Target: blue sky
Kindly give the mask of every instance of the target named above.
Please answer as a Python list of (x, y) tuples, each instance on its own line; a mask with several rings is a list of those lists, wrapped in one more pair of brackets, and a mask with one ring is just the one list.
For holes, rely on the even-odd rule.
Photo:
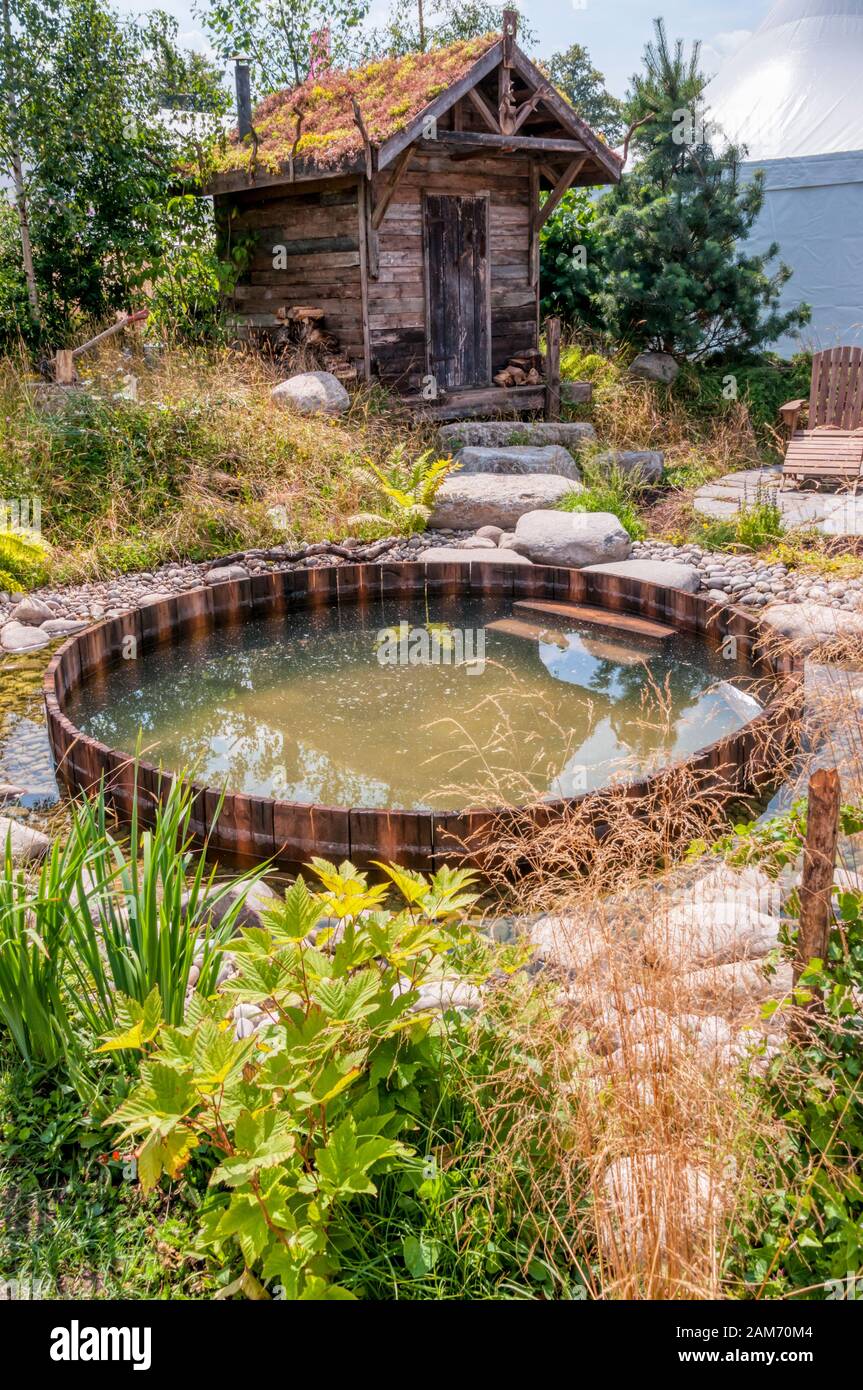
[[(723, 58), (733, 51), (764, 18), (773, 0), (525, 0), (521, 7), (540, 37), (534, 55), (544, 57), (577, 41), (587, 46), (595, 64), (604, 72), (610, 89), (621, 95), (631, 73), (639, 67), (642, 50), (651, 33), (652, 21), (657, 14), (663, 14), (671, 37), (700, 38), (704, 45), (704, 68), (711, 73), (718, 69)], [(156, 0), (152, 6), (144, 0), (114, 0), (117, 9), (127, 13), (142, 13), (156, 6), (176, 16), (186, 45), (205, 49), (206, 41), (192, 10), (193, 0)], [(372, 19), (382, 19), (388, 10), (388, 0), (373, 0)]]

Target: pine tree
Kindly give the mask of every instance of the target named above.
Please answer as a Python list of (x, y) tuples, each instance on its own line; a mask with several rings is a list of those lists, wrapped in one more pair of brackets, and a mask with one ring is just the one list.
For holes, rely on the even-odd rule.
[(773, 243), (763, 255), (747, 255), (742, 247), (763, 205), (762, 177), (742, 181), (739, 166), (744, 151), (734, 147), (720, 149), (719, 136), (705, 127), (701, 100), (706, 79), (699, 69), (699, 47), (696, 43), (687, 57), (681, 40), (670, 48), (662, 21), (655, 21), (656, 39), (645, 48), (645, 71), (633, 78), (626, 105), (636, 163), (599, 205), (596, 230), (601, 236), (604, 286), (596, 303), (609, 332), (638, 346), (694, 358), (730, 351), (751, 352), (808, 322), (810, 311), (805, 304), (786, 312), (779, 308), (780, 293), (792, 273), (782, 262), (772, 266), (780, 247)]

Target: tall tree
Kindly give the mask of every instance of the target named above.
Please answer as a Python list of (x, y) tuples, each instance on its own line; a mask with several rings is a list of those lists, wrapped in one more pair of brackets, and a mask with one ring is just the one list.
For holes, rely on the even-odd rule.
[(0, 43), (0, 163), (11, 179), (21, 247), (21, 263), (26, 286), (30, 314), (37, 327), (40, 321), (39, 293), (34, 266), (28, 199), (22, 151), (26, 143), (25, 119), (22, 109), (34, 88), (34, 49), (44, 49), (55, 38), (55, 10), (51, 3), (40, 7), (18, 0), (14, 12), (12, 0), (2, 0)]
[(543, 66), (554, 84), (561, 91), (577, 112), (592, 128), (601, 134), (613, 145), (619, 143), (624, 133), (622, 102), (607, 91), (603, 74), (593, 66), (587, 49), (576, 42), (565, 50), (554, 54)]
[(631, 128), (635, 165), (600, 202), (596, 230), (602, 241), (604, 285), (597, 302), (607, 327), (616, 337), (674, 354), (698, 357), (729, 350), (750, 352), (807, 323), (810, 311), (803, 305), (784, 312), (779, 307), (780, 295), (792, 272), (783, 263), (771, 268), (780, 248), (773, 243), (763, 255), (746, 255), (743, 246), (764, 203), (762, 178), (740, 179), (741, 149), (715, 147), (704, 123), (701, 98), (707, 80), (699, 67), (699, 45), (687, 54), (682, 40), (670, 46), (662, 21), (657, 20), (654, 40), (645, 49), (644, 70), (633, 78), (624, 113)]
[[(368, 58), (379, 56), (400, 56), (498, 32), (502, 22), (502, 5), (481, 0), (405, 0), (393, 0), (384, 26), (367, 31), (363, 44), (363, 57)], [(522, 17), (519, 22), (519, 35), (521, 43), (532, 44), (536, 36)]]
[(312, 62), (319, 49), (321, 35), (325, 34), (330, 58), (334, 65), (347, 65), (361, 49), (361, 27), (368, 13), (370, 0), (290, 0), (204, 0), (196, 11), (220, 55), (226, 59), (239, 54), (250, 58), (254, 90), (259, 97), (278, 89), (301, 84), (308, 76)]
[[(42, 328), (56, 347), (63, 340), (75, 316), (101, 317), (126, 304), (133, 287), (152, 275), (154, 261), (163, 251), (160, 214), (176, 180), (178, 159), (193, 160), (208, 115), (214, 129), (226, 99), (219, 72), (177, 51), (175, 21), (157, 12), (140, 22), (122, 21), (100, 0), (3, 0), (14, 63), (2, 62), (3, 101), (0, 105), (0, 169), (12, 178), (22, 232), (22, 271), (33, 307), (33, 286)], [(177, 83), (185, 103), (199, 106), (194, 126), (163, 117)]]

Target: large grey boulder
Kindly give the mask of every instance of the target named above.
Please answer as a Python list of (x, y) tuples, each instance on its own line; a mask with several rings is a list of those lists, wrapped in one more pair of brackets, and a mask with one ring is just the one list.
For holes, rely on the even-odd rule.
[(200, 900), (193, 918), (189, 913), (189, 894), (184, 894), (181, 901), (181, 910), (190, 927), (202, 926), (208, 919), (213, 930), (218, 930), (229, 911), (241, 897), (243, 902), (236, 920), (236, 931), (249, 927), (260, 928), (266, 925), (265, 914), (276, 907), (278, 899), (275, 893), (263, 879), (246, 890), (243, 886), (232, 887), (222, 893), (217, 882), (211, 893)]
[(681, 563), (635, 559), (585, 566), (585, 573), (607, 574), (693, 593), (697, 592), (701, 586), (701, 576), (695, 567)]
[(538, 564), (579, 568), (591, 565), (626, 559), (630, 554), (632, 542), (617, 517), (609, 513), (583, 513), (552, 510), (535, 510), (522, 515), (517, 522), (515, 533), (519, 551)]
[(637, 476), (643, 483), (651, 484), (660, 482), (664, 466), (664, 455), (661, 451), (649, 450), (610, 450), (595, 455), (590, 462), (608, 470), (616, 469), (627, 475)]
[(584, 446), (596, 440), (596, 433), (592, 424), (581, 422), (530, 422), (497, 420), (499, 421), (460, 421), (441, 426), (438, 432), (438, 448), (442, 455), (451, 454), (466, 446), (488, 447), (562, 445), (575, 455)]
[(760, 620), (779, 636), (798, 645), (804, 650), (811, 650), (823, 644), (848, 639), (863, 644), (863, 615), (810, 602), (794, 604), (772, 604), (763, 610)]
[(8, 838), (11, 848), (13, 865), (43, 858), (50, 848), (50, 839), (42, 833), (22, 823), (0, 815), (0, 863), (4, 859)]
[(471, 476), (456, 474), (447, 478), (437, 494), (429, 525), (433, 529), (475, 530), (482, 526), (494, 525), (511, 531), (519, 518), (527, 512), (553, 507), (569, 493), (582, 491), (581, 485), (572, 479), (552, 474), (540, 474), (528, 476), (509, 476), (497, 474), (478, 474)]
[(489, 549), (468, 546), (450, 547), (431, 547), (421, 557), (423, 563), (428, 564), (477, 562), (487, 564), (531, 565), (531, 561), (524, 556), (510, 549), (497, 547)]
[(14, 607), (9, 615), (10, 620), (25, 625), (37, 627), (48, 620), (55, 619), (55, 610), (42, 600), (34, 596), (25, 596)]
[(637, 378), (669, 385), (674, 381), (679, 372), (679, 366), (675, 359), (668, 354), (657, 352), (645, 352), (640, 354), (635, 358), (630, 367), (630, 374)]
[(12, 653), (34, 650), (47, 645), (51, 640), (51, 636), (40, 628), (28, 625), (15, 621), (7, 621), (0, 630), (0, 646), (4, 651)]
[(460, 475), (489, 474), (519, 475), (552, 474), (579, 480), (581, 475), (571, 453), (561, 445), (540, 446), (469, 446), (460, 450), (455, 459), (461, 464)]
[(294, 409), (303, 414), (317, 414), (340, 415), (349, 408), (350, 398), (344, 386), (333, 374), (323, 371), (313, 371), (298, 374), (277, 385), (271, 392), (271, 398), (276, 405)]

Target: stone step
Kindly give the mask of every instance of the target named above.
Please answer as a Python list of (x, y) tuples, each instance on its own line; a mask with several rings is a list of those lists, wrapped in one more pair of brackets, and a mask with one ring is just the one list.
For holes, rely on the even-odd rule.
[(583, 422), (561, 422), (512, 420), (478, 421), (459, 420), (443, 426), (438, 431), (438, 447), (441, 454), (447, 455), (467, 446), (490, 447), (517, 445), (561, 445), (574, 454), (597, 438), (593, 425)]
[(460, 464), (460, 476), (481, 474), (518, 475), (555, 475), (580, 480), (581, 474), (571, 453), (561, 445), (520, 446), (468, 446), (461, 449), (456, 456), (456, 462)]
[(512, 605), (517, 614), (528, 613), (546, 615), (567, 619), (576, 624), (586, 623), (657, 640), (667, 640), (675, 635), (674, 628), (632, 615), (614, 612), (589, 606), (550, 600), (518, 600)]
[(513, 636), (536, 642), (542, 640), (564, 648), (568, 646), (566, 636), (562, 631), (527, 622), (514, 618), (505, 618), (486, 623), (486, 631), (498, 632), (508, 636)]

